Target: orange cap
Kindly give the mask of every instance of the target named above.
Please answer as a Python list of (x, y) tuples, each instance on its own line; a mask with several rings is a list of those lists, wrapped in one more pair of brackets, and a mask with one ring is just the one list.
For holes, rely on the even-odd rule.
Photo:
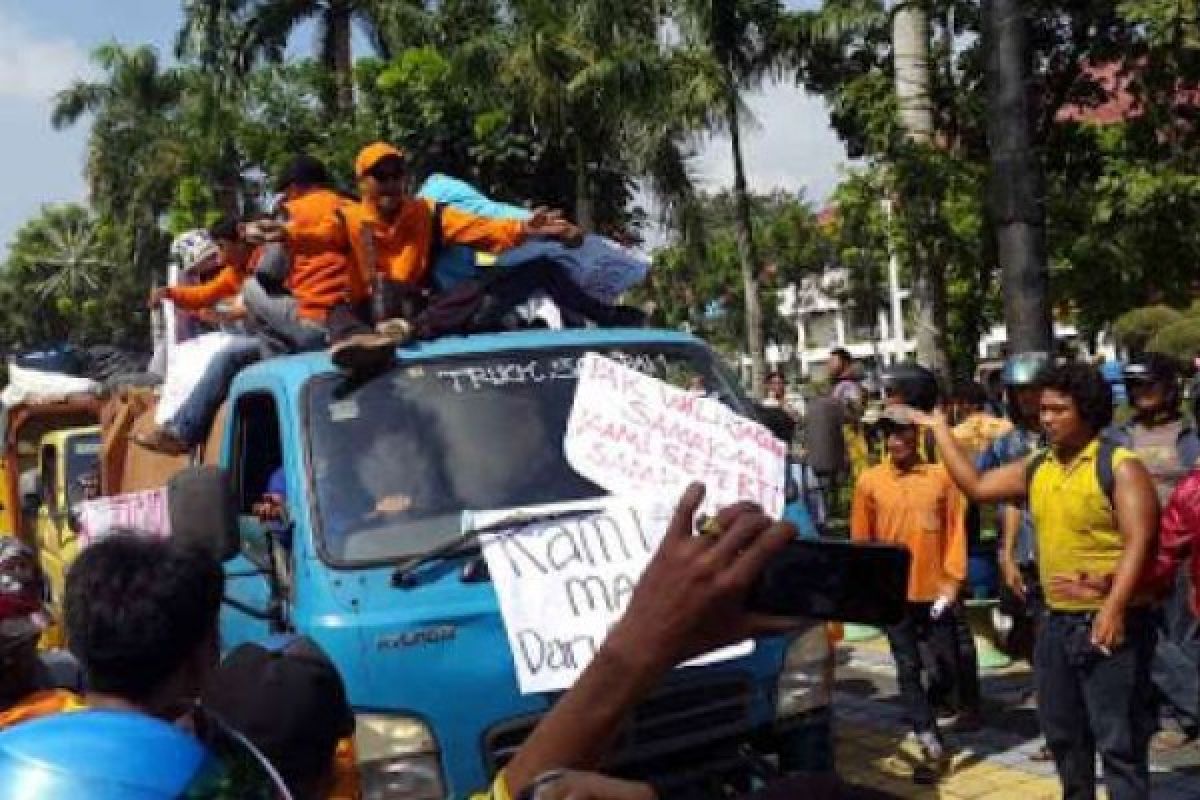
[(362, 178), (375, 166), (384, 159), (390, 157), (404, 158), (404, 151), (384, 142), (375, 142), (363, 148), (358, 154), (355, 160), (355, 173), (358, 178)]

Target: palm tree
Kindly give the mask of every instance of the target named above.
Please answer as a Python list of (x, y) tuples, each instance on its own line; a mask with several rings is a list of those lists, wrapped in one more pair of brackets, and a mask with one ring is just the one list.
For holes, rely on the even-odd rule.
[(354, 88), (352, 36), (354, 23), (362, 25), (372, 42), (386, 56), (387, 48), (377, 23), (384, 8), (399, 5), (412, 6), (414, 0), (302, 0), (260, 0), (249, 15), (250, 37), (248, 44), (249, 49), (274, 61), (281, 61), (289, 39), (294, 30), (306, 21), (316, 20), (318, 25), (317, 58), (334, 76), (335, 91), (325, 107), (332, 117), (349, 115), (354, 109)]
[[(628, 166), (634, 162), (648, 169), (652, 161), (661, 161), (670, 153), (660, 134), (671, 128), (663, 113), (670, 90), (669, 62), (657, 44), (658, 19), (653, 8), (642, 0), (514, 0), (509, 5), (512, 27), (485, 33), (460, 47), (464, 57), (476, 59), (474, 73), (489, 82), (496, 74), (500, 88), (516, 97), (540, 137), (569, 156), (574, 177), (574, 217), (586, 229), (594, 228), (596, 199), (595, 175), (598, 171)], [(494, 60), (494, 69), (478, 69), (490, 58)], [(486, 84), (476, 87), (487, 92)]]
[(51, 120), (57, 130), (73, 125), (86, 116), (94, 118), (88, 140), (87, 175), (91, 204), (102, 216), (113, 221), (122, 248), (135, 274), (148, 275), (164, 247), (157, 220), (170, 204), (178, 176), (184, 174), (189, 150), (174, 120), (184, 89), (184, 75), (179, 69), (162, 69), (156, 50), (147, 46), (126, 49), (115, 42), (96, 48), (91, 57), (106, 76), (95, 82), (78, 81), (56, 95)]
[[(886, 44), (886, 32), (890, 29), (893, 82), (898, 124), (906, 145), (898, 148), (890, 142), (879, 152), (867, 153), (895, 167), (907, 156), (919, 157), (922, 150), (938, 146), (931, 89), (933, 78), (929, 0), (827, 0), (819, 12), (800, 12), (796, 18), (800, 23), (799, 40), (792, 43), (802, 62), (805, 49), (820, 51), (824, 47), (838, 47), (855, 39), (868, 40)], [(930, 242), (913, 240), (910, 244), (908, 258), (912, 278), (918, 361), (944, 376), (949, 368), (949, 358), (945, 339), (946, 297), (944, 265), (932, 256)], [(914, 204), (914, 186), (907, 185), (896, 169), (892, 180), (895, 203), (909, 220), (920, 220), (929, 212)]]
[(97, 220), (82, 205), (45, 206), (38, 215), (25, 222), (15, 235), (3, 270), (5, 293), (3, 311), (6, 321), (6, 338), (12, 337), (32, 346), (69, 339), (80, 341), (91, 339), (101, 333), (94, 323), (106, 317), (113, 320), (126, 316), (121, 310), (105, 315), (103, 310), (114, 280), (115, 267), (112, 252)]
[(108, 254), (101, 245), (94, 222), (79, 207), (67, 207), (59, 209), (48, 209), (37, 238), (29, 242), (22, 255), (39, 276), (30, 288), (42, 301), (65, 297), (73, 300), (91, 295), (99, 290), (102, 277), (113, 266)]
[(162, 70), (157, 52), (148, 45), (127, 49), (114, 42), (100, 46), (92, 53), (92, 60), (107, 76), (98, 82), (77, 81), (56, 95), (50, 122), (56, 130), (71, 127), (87, 114), (94, 117), (88, 148), (87, 174), (92, 201), (102, 207), (129, 211), (133, 195), (139, 191), (139, 183), (130, 166), (165, 171), (169, 164), (154, 164), (148, 159), (137, 158), (138, 154), (153, 151), (162, 156), (168, 155), (160, 140), (172, 128), (167, 116), (180, 102), (184, 84), (182, 74), (176, 69)]
[(713, 102), (708, 116), (709, 128), (729, 133), (734, 176), (735, 225), (738, 254), (744, 288), (747, 348), (751, 359), (751, 392), (761, 394), (766, 369), (761, 299), (759, 295), (759, 258), (754, 237), (741, 138), (744, 109), (740, 93), (758, 87), (777, 65), (775, 31), (782, 14), (781, 4), (775, 0), (676, 0), (675, 17), (686, 45), (698, 54), (691, 96), (698, 98), (708, 97)]

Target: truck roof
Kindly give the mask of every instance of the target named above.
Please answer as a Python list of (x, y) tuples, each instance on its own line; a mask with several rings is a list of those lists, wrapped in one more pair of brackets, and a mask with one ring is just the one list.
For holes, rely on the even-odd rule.
[[(451, 356), (479, 354), (516, 350), (535, 350), (552, 348), (589, 346), (606, 347), (634, 344), (702, 344), (701, 340), (689, 334), (672, 330), (645, 328), (604, 328), (553, 330), (541, 329), (495, 334), (476, 334), (464, 336), (445, 336), (431, 341), (415, 343), (398, 349), (397, 353), (402, 362), (420, 361)], [(257, 363), (240, 372), (237, 381), (257, 381), (268, 376), (281, 379), (293, 386), (299, 386), (313, 376), (335, 371), (327, 351), (271, 358)]]

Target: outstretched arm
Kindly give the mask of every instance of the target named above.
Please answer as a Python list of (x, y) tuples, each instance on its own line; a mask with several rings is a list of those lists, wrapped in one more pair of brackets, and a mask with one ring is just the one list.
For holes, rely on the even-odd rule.
[(957, 486), (975, 503), (989, 503), (1024, 500), (1027, 492), (1026, 483), (1026, 461), (1018, 461), (982, 474), (976, 468), (972, 458), (958, 443), (945, 417), (941, 412), (926, 413), (910, 409), (911, 417), (916, 424), (928, 427), (934, 436), (942, 462)]

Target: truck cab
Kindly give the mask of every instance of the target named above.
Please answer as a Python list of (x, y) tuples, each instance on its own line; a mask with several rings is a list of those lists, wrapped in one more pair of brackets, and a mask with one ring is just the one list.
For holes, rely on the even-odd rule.
[[(462, 535), (472, 512), (587, 500), (606, 494), (568, 466), (561, 446), (574, 395), (579, 358), (597, 351), (679, 387), (694, 385), (698, 377), (712, 395), (747, 415), (751, 408), (720, 360), (702, 341), (676, 332), (638, 330), (581, 330), (450, 337), (401, 349), (396, 367), (368, 379), (353, 380), (334, 370), (326, 353), (275, 358), (241, 371), (230, 389), (217, 458), (237, 507), (237, 525), (226, 548), (227, 599), (222, 614), (222, 639), (227, 648), (289, 630), (311, 636), (330, 654), (343, 676), (357, 719), (356, 743), (365, 797), (418, 800), (466, 796), (490, 784), (558, 695), (521, 695), (494, 590), (478, 548), (435, 559), (414, 582), (393, 580), (403, 560), (436, 550)], [(669, 797), (748, 786), (765, 771), (832, 770), (830, 719), (831, 648), (824, 625), (815, 623), (797, 637), (759, 640), (752, 654), (732, 661), (678, 669), (639, 707), (621, 735), (607, 771), (653, 782)], [(284, 497), (286, 523), (262, 523), (253, 510), (269, 490)]]
[[(33, 514), (38, 557), (46, 577), (51, 615), (56, 620), (61, 620), (63, 592), (66, 570), (79, 551), (78, 524), (72, 509), (85, 498), (84, 479), (89, 476), (98, 480), (99, 459), (101, 448), (101, 430), (98, 425), (51, 431), (44, 435), (38, 445), (37, 480), (24, 488), (31, 489), (25, 503)], [(54, 624), (45, 634), (42, 644), (47, 647), (62, 646), (61, 626)]]

